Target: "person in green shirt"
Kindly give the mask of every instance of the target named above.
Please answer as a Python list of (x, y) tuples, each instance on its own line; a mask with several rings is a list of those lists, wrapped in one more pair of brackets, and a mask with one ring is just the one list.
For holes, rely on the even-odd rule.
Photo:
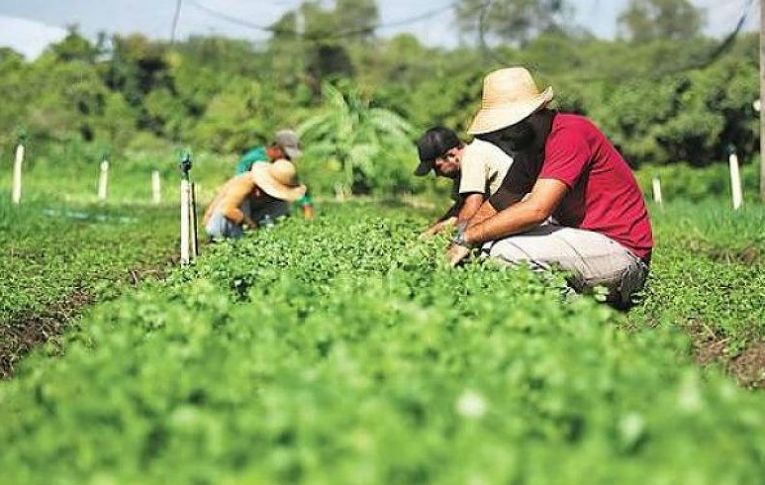
[[(244, 153), (236, 165), (236, 176), (250, 171), (255, 163), (272, 163), (283, 158), (295, 162), (302, 154), (299, 145), (299, 136), (292, 130), (278, 130), (275, 135), (273, 142), (266, 146), (255, 146)], [(314, 215), (313, 202), (307, 191), (301, 198), (294, 202), (295, 206), (300, 208), (305, 219), (312, 219)], [(269, 217), (273, 218), (288, 215), (290, 211), (289, 205), (282, 203), (279, 207), (275, 207)]]

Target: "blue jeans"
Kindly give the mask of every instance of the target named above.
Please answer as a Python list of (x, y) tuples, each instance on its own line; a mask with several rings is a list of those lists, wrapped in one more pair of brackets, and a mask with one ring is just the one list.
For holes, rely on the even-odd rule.
[(224, 216), (223, 213), (215, 212), (208, 222), (205, 228), (206, 233), (211, 239), (216, 240), (228, 238), (238, 238), (242, 237), (243, 233), (242, 225), (234, 223)]
[[(213, 240), (219, 240), (227, 238), (237, 239), (243, 236), (243, 229), (242, 224), (238, 224), (231, 221), (222, 214), (216, 210), (208, 222), (205, 228), (208, 237)], [(251, 215), (251, 206), (250, 199), (246, 198), (238, 208), (245, 214)]]

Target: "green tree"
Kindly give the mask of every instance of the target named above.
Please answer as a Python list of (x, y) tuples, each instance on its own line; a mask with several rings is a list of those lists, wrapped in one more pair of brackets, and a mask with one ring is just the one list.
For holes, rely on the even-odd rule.
[(484, 0), (460, 0), (455, 6), (458, 29), (463, 33), (471, 35), (479, 34), (480, 28), (480, 21), (483, 15), (484, 23), (484, 31), (487, 37), (523, 45), (540, 33), (562, 30), (562, 19), (570, 12), (570, 8), (565, 0), (495, 0), (491, 2)]
[(315, 0), (308, 0), (302, 2), (298, 7), (285, 13), (272, 27), (275, 38), (290, 38), (296, 36), (311, 40), (324, 40), (332, 38), (339, 39), (345, 38), (352, 39), (371, 39), (374, 35), (379, 18), (379, 11), (375, 0), (336, 0), (331, 8), (322, 7), (322, 2)]
[(242, 150), (252, 144), (254, 138), (266, 139), (269, 131), (268, 117), (261, 111), (268, 106), (268, 101), (264, 99), (262, 87), (256, 82), (241, 78), (231, 80), (223, 90), (212, 98), (205, 112), (195, 129), (196, 140), (201, 144), (219, 152), (228, 153)]
[(262, 65), (263, 57), (262, 53), (258, 51), (250, 41), (210, 35), (202, 36), (195, 35), (184, 41), (175, 45), (174, 50), (178, 52), (183, 60), (182, 64), (194, 66), (193, 70), (201, 68), (221, 74), (230, 73), (243, 76), (254, 76), (261, 72), (264, 66)]
[(71, 141), (78, 138), (87, 141), (94, 141), (96, 134), (95, 123), (103, 114), (108, 91), (103, 84), (94, 67), (81, 61), (59, 62), (55, 56), (49, 54), (40, 58), (35, 64), (28, 81), (36, 95), (26, 109), (25, 120), (33, 137), (59, 142)]
[[(173, 90), (167, 47), (160, 43), (151, 41), (142, 35), (135, 34), (126, 37), (116, 36), (112, 39), (113, 47), (112, 59), (107, 67), (104, 77), (106, 84), (112, 89), (122, 92), (127, 101), (133, 106), (140, 107), (145, 96), (154, 89), (167, 88)], [(145, 120), (145, 124), (151, 124)]]
[(400, 155), (402, 149), (411, 149), (410, 138), (414, 131), (407, 121), (391, 111), (381, 108), (371, 106), (371, 100), (361, 95), (358, 89), (352, 87), (342, 90), (326, 82), (322, 87), (324, 103), (321, 111), (301, 124), (298, 130), (303, 138), (303, 143), (307, 148), (307, 157), (322, 160), (330, 171), (341, 172), (341, 177), (337, 187), (341, 193), (347, 196), (353, 193), (367, 192), (384, 181), (375, 178), (379, 171), (379, 167), (394, 162), (395, 155)]
[(376, 27), (379, 21), (379, 11), (375, 0), (336, 0), (335, 4), (334, 13), (335, 22), (340, 33), (347, 32), (355, 32), (350, 38), (358, 40), (371, 40), (374, 36)]
[(25, 116), (29, 102), (36, 94), (30, 85), (30, 67), (24, 60), (22, 55), (8, 48), (0, 48), (0, 93), (5, 93), (3, 101), (0, 105), (0, 143), (4, 148), (16, 142), (15, 131), (19, 128), (26, 125)]
[(99, 52), (98, 48), (90, 43), (87, 39), (80, 35), (77, 25), (68, 26), (68, 34), (63, 40), (50, 46), (49, 49), (58, 59), (65, 62), (77, 60), (88, 63), (93, 63)]
[(349, 53), (350, 46), (359, 43), (366, 45), (373, 39), (376, 26), (379, 20), (379, 11), (375, 0), (336, 0), (332, 8), (324, 8), (320, 2), (314, 0), (301, 3), (296, 9), (286, 12), (272, 27), (274, 34), (271, 41), (271, 49), (273, 56), (274, 70), (283, 74), (285, 78), (292, 80), (298, 78), (309, 85), (316, 96), (320, 94), (322, 81), (329, 79), (354, 76), (355, 69)]
[(693, 6), (689, 0), (630, 0), (628, 7), (619, 16), (618, 21), (622, 34), (634, 42), (644, 42), (658, 39), (681, 40), (692, 38), (698, 36), (704, 24), (704, 11)]

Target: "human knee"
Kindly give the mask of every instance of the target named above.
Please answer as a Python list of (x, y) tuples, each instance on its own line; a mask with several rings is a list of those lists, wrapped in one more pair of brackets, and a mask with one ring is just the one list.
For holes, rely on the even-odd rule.
[(588, 291), (597, 291), (598, 287), (603, 288), (606, 302), (619, 309), (625, 310), (631, 307), (635, 302), (637, 295), (644, 289), (649, 271), (647, 266), (642, 261), (633, 261), (622, 270), (618, 277), (596, 281), (591, 281), (586, 285)]
[(519, 247), (508, 240), (494, 242), (490, 247), (484, 247), (484, 251), (491, 257), (512, 265), (530, 262), (532, 259), (528, 253), (524, 251)]

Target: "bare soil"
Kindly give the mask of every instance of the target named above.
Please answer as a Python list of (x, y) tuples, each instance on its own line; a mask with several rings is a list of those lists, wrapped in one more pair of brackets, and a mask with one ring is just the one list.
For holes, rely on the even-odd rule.
[(730, 371), (737, 379), (740, 384), (752, 388), (765, 388), (765, 343), (761, 342), (748, 347), (736, 357), (731, 360), (729, 367)]
[(41, 313), (24, 313), (10, 321), (8, 325), (0, 326), (0, 378), (6, 378), (12, 375), (15, 365), (34, 347), (49, 340), (54, 337), (61, 334), (68, 323), (81, 314), (83, 307), (92, 304), (95, 300), (92, 294), (86, 291), (77, 289), (66, 299), (51, 306)]
[[(47, 342), (51, 342), (69, 328), (74, 320), (82, 314), (85, 309), (97, 301), (97, 296), (85, 288), (78, 288), (64, 299), (50, 306), (41, 312), (21, 312), (18, 316), (13, 318), (6, 324), (0, 325), (0, 379), (12, 377), (16, 365), (34, 348)], [(122, 281), (126, 282), (131, 286), (135, 286), (147, 278), (163, 278), (167, 269), (167, 264), (159, 268), (138, 268), (129, 270)]]
[(760, 389), (765, 388), (765, 342), (756, 342), (747, 346), (744, 350), (735, 355), (730, 355), (727, 351), (728, 339), (718, 335), (709, 327), (702, 322), (693, 321), (689, 328), (693, 343), (694, 353), (697, 362), (703, 366), (718, 364), (722, 365), (726, 372), (735, 378), (739, 385), (754, 389)]
[(736, 249), (718, 248), (708, 249), (706, 252), (710, 259), (717, 262), (728, 263), (738, 263), (746, 265), (751, 265), (762, 261), (762, 255), (760, 249), (754, 246), (748, 246), (742, 249)]

